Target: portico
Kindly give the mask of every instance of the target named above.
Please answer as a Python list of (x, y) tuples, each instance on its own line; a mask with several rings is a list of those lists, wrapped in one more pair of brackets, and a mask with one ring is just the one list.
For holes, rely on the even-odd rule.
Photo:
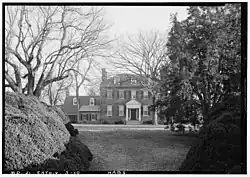
[(132, 100), (126, 103), (126, 121), (132, 120), (136, 120), (141, 121), (141, 103), (135, 100)]

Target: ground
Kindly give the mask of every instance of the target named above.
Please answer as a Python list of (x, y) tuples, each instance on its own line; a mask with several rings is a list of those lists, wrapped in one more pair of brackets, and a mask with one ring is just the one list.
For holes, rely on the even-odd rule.
[(81, 127), (79, 135), (82, 141), (89, 147), (93, 154), (94, 158), (91, 164), (90, 171), (105, 171), (109, 170), (132, 171), (173, 171), (178, 170), (188, 151), (195, 139), (194, 137), (182, 136), (179, 134), (173, 133), (168, 130), (160, 129), (162, 130), (150, 128), (148, 130), (142, 129), (132, 129), (128, 130), (124, 129), (110, 128), (104, 128), (96, 126), (97, 127)]

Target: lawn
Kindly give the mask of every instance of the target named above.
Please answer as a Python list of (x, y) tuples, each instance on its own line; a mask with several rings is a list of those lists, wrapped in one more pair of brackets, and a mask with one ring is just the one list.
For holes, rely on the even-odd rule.
[(90, 171), (114, 170), (127, 171), (174, 171), (178, 169), (185, 157), (189, 149), (192, 144), (196, 139), (194, 137), (182, 136), (177, 135), (169, 131), (145, 130), (115, 130), (111, 131), (81, 131), (79, 135), (83, 142), (89, 147), (93, 154), (94, 158), (91, 164)]

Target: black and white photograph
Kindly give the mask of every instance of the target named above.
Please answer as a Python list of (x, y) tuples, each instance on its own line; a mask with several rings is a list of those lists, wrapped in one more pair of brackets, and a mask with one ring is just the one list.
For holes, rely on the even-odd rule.
[(248, 2), (154, 2), (11, 2), (2, 2), (2, 9), (2, 90), (2, 174), (9, 174), (247, 174), (247, 14)]

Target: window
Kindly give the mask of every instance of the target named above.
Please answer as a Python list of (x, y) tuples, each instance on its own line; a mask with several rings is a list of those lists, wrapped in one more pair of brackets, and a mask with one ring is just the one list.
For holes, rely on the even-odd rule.
[(97, 114), (95, 113), (94, 112), (91, 116), (91, 121), (97, 121)]
[(107, 90), (107, 97), (108, 99), (112, 99), (112, 90)]
[(73, 105), (77, 105), (77, 98), (73, 98)]
[(86, 120), (87, 120), (87, 114), (83, 114), (83, 119)]
[(148, 116), (148, 106), (147, 105), (143, 105), (143, 116)]
[(94, 106), (95, 104), (95, 99), (94, 98), (90, 98), (90, 106)]
[(124, 91), (123, 90), (119, 90), (119, 99), (124, 99)]
[(144, 99), (148, 99), (148, 90), (144, 90), (143, 93), (143, 97)]
[(131, 93), (131, 95), (132, 99), (136, 99), (136, 90), (132, 90)]
[(137, 80), (133, 78), (131, 78), (131, 84), (136, 84), (137, 82)]
[(119, 105), (119, 116), (124, 116), (124, 105)]
[(107, 108), (107, 116), (112, 116), (112, 105), (108, 105)]

